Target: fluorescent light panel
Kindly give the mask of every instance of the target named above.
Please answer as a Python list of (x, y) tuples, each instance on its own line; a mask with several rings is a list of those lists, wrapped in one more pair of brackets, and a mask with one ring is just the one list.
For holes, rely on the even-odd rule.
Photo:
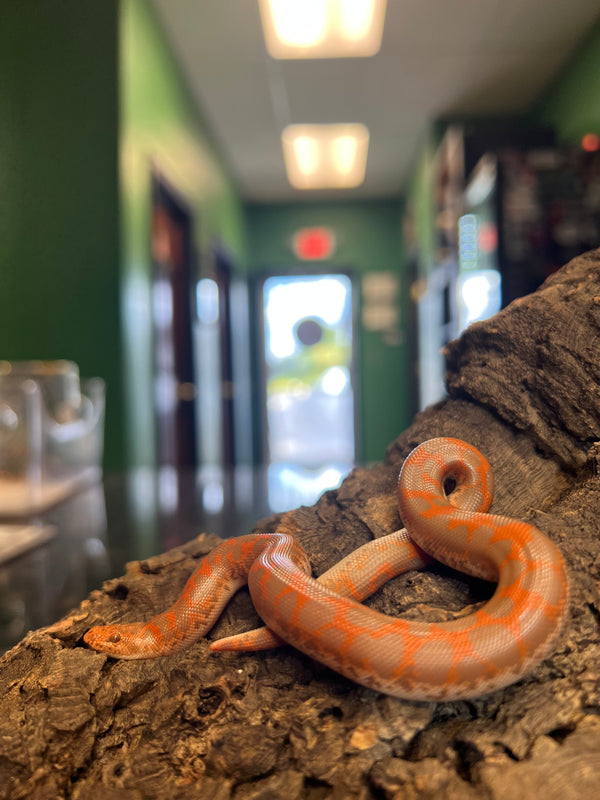
[(282, 134), (282, 143), (288, 179), (293, 187), (301, 190), (335, 188), (344, 189), (356, 187), (363, 183), (365, 174), (369, 136), (368, 128), (358, 123), (328, 125), (291, 125), (286, 127)]
[(387, 0), (259, 0), (266, 46), (271, 56), (278, 59), (359, 57), (374, 56), (380, 50)]

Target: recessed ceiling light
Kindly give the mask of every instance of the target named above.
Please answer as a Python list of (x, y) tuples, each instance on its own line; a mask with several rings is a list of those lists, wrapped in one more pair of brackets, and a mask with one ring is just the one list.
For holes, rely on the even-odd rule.
[(354, 57), (374, 56), (380, 49), (387, 0), (259, 0), (266, 46), (271, 56), (280, 59)]
[(364, 182), (369, 136), (368, 128), (358, 123), (328, 125), (291, 125), (286, 127), (282, 134), (282, 143), (287, 173), (291, 185), (298, 189), (352, 188), (360, 185)]

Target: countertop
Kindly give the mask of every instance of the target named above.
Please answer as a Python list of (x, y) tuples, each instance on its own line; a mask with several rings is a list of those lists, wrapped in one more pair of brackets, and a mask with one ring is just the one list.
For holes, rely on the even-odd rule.
[(185, 543), (202, 532), (215, 533), (225, 538), (248, 533), (259, 519), (279, 510), (287, 498), (290, 509), (303, 500), (314, 503), (314, 498), (302, 498), (295, 491), (282, 499), (281, 484), (274, 486), (273, 474), (266, 468), (241, 468), (229, 473), (216, 469), (205, 469), (195, 472), (178, 472), (170, 467), (159, 470), (140, 469), (123, 474), (109, 475), (82, 488), (48, 510), (28, 518), (2, 519), (2, 523), (14, 522), (50, 526), (53, 535), (50, 540), (0, 565), (0, 652), (4, 652), (18, 642), (28, 631), (53, 623), (75, 606), (106, 579), (123, 575), (127, 561), (143, 559)]

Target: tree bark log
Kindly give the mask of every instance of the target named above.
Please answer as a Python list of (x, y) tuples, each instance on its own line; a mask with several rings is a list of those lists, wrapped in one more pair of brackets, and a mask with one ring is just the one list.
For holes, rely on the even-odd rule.
[[(128, 566), (126, 576), (109, 581), (58, 624), (31, 633), (0, 660), (0, 798), (70, 798), (74, 800), (159, 798), (266, 799), (484, 798), (506, 800), (542, 797), (547, 800), (600, 796), (600, 556), (598, 512), (600, 503), (600, 249), (573, 260), (533, 294), (510, 305), (491, 320), (475, 324), (447, 348), (449, 399), (426, 411), (389, 447), (384, 463), (353, 471), (338, 490), (326, 493), (315, 505), (262, 521), (256, 529), (292, 531), (303, 542), (317, 575), (364, 542), (399, 528), (395, 482), (404, 457), (422, 440), (446, 434), (474, 444), (491, 461), (497, 480), (493, 511), (533, 522), (560, 546), (570, 567), (573, 594), (570, 620), (555, 653), (518, 684), (471, 701), (418, 703), (391, 698), (357, 686), (290, 648), (250, 655), (210, 654), (206, 640), (176, 655), (149, 661), (116, 661), (83, 647), (82, 635), (93, 623), (148, 618), (173, 602), (198, 560), (219, 541), (203, 534), (183, 548)], [(444, 619), (492, 594), (490, 586), (440, 566), (393, 579), (368, 602), (383, 612), (426, 620)], [(239, 592), (209, 637), (216, 638), (258, 623), (246, 591)]]

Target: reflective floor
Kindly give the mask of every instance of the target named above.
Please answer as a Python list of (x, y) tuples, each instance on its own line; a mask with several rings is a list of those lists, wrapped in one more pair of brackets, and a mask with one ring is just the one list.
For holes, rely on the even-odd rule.
[(242, 468), (226, 473), (215, 468), (183, 473), (167, 468), (160, 471), (138, 470), (122, 475), (111, 475), (79, 491), (51, 509), (27, 520), (2, 520), (1, 523), (22, 522), (53, 527), (54, 533), (50, 540), (0, 565), (0, 653), (11, 647), (30, 630), (54, 622), (75, 606), (106, 579), (123, 574), (126, 562), (145, 558), (185, 543), (203, 531), (226, 537), (246, 534), (258, 520), (276, 511), (284, 511), (302, 504), (312, 504), (323, 490), (338, 485), (347, 470), (331, 466), (312, 471), (277, 465), (277, 470)]

